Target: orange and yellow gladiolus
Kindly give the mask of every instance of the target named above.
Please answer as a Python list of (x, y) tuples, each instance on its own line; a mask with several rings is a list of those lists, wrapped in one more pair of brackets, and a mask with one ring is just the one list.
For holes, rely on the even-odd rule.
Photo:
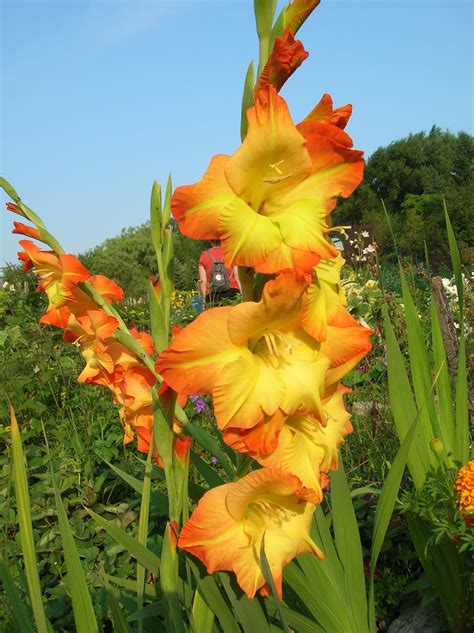
[(60, 308), (73, 298), (72, 291), (77, 284), (88, 279), (89, 272), (74, 255), (64, 254), (59, 255), (49, 251), (43, 251), (31, 241), (23, 240), (18, 243), (25, 250), (18, 254), (25, 270), (32, 268), (39, 281), (38, 291), (47, 293), (49, 303), (48, 310)]
[(217, 422), (221, 429), (237, 428), (249, 429), (273, 417), (273, 421), (295, 414), (313, 415), (325, 425), (325, 415), (322, 400), (327, 389), (336, 384), (342, 375), (351, 369), (370, 348), (368, 337), (372, 332), (360, 326), (343, 328), (329, 326), (326, 341), (319, 342), (305, 331), (301, 323), (302, 308), (309, 282), (308, 276), (287, 272), (266, 283), (260, 303), (246, 302), (236, 306), (209, 309), (177, 335), (169, 347), (157, 358), (156, 369), (173, 389), (186, 394), (212, 393)]
[[(327, 472), (338, 468), (338, 448), (343, 442), (346, 435), (352, 431), (349, 414), (344, 407), (343, 394), (351, 391), (340, 385), (334, 393), (323, 400), (323, 406), (327, 421), (325, 427), (312, 416), (296, 414), (285, 419), (283, 424), (280, 420), (271, 429), (271, 422), (258, 425), (251, 430), (232, 429), (224, 434), (224, 440), (235, 450), (249, 454), (265, 468), (280, 468), (297, 476), (309, 492), (308, 499), (316, 504), (322, 501), (322, 490), (327, 482)], [(267, 442), (262, 442), (262, 436), (269, 438)]]
[(183, 234), (200, 239), (220, 238), (228, 267), (235, 264), (254, 267), (257, 272), (274, 273), (288, 269), (308, 272), (322, 259), (337, 257), (338, 251), (327, 239), (329, 228), (328, 215), (334, 209), (337, 198), (349, 196), (362, 179), (364, 163), (361, 152), (349, 148), (346, 134), (336, 126), (312, 122), (300, 132), (293, 123), (285, 102), (272, 85), (259, 90), (254, 107), (248, 110), (248, 133), (240, 148), (232, 156), (218, 155), (213, 158), (203, 179), (196, 184), (177, 188), (172, 199), (172, 210)]
[(184, 525), (179, 537), (178, 545), (200, 559), (206, 566), (209, 574), (218, 570), (233, 571), (236, 575), (237, 581), (250, 599), (259, 591), (266, 596), (269, 592), (259, 564), (262, 545), (280, 597), (282, 589), (282, 568), (298, 554), (310, 553), (322, 558), (322, 553), (310, 537), (310, 526), (315, 506), (307, 500), (311, 493), (304, 488), (297, 477), (281, 470), (264, 468), (250, 473), (238, 481), (213, 488), (204, 495), (190, 518)]

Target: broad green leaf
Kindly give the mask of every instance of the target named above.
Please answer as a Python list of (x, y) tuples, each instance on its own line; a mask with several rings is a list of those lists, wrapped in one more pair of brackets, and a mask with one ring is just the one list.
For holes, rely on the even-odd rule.
[[(141, 563), (145, 567), (158, 576), (160, 567), (160, 560), (158, 556), (142, 545), (134, 538), (113, 522), (105, 519), (87, 507), (86, 510), (102, 528), (106, 530), (111, 536), (127, 550), (129, 554)], [(134, 586), (133, 591), (137, 590), (134, 582)]]
[(344, 570), (344, 574), (353, 618), (353, 628), (354, 632), (364, 633), (367, 625), (367, 602), (365, 584), (364, 564), (358, 526), (341, 456), (339, 454), (339, 468), (331, 473), (331, 508), (332, 512), (335, 546)]
[(409, 357), (413, 384), (417, 407), (420, 412), (420, 428), (427, 445), (427, 449), (432, 454), (429, 447), (433, 437), (443, 437), (443, 436), (435, 406), (433, 393), (431, 391), (431, 372), (428, 360), (428, 355), (421, 326), (420, 319), (417, 313), (413, 299), (409, 290), (405, 275), (400, 266), (400, 275), (407, 329)]
[[(292, 628), (298, 633), (326, 633), (326, 631), (313, 620), (281, 604), (281, 610), (286, 620)], [(272, 609), (276, 611), (276, 605), (274, 599), (270, 597), (266, 599), (267, 609)]]
[(232, 585), (228, 574), (220, 572), (219, 577), (222, 585), (232, 605), (235, 614), (245, 633), (270, 633), (270, 628), (264, 613), (257, 598), (250, 600), (245, 594), (241, 592), (240, 588), (236, 590)]
[(34, 633), (34, 629), (32, 625), (32, 616), (24, 601), (11, 576), (7, 567), (1, 559), (0, 561), (0, 579), (3, 585), (4, 589), (9, 605), (9, 610), (17, 628), (21, 633)]
[(34, 619), (38, 633), (46, 633), (50, 630), (44, 610), (37, 563), (30, 508), (31, 507), (25, 465), (25, 458), (23, 452), (20, 432), (13, 408), (10, 406), (12, 448), (13, 470), (13, 476), (17, 505), (17, 511), (26, 577)]
[[(324, 565), (324, 561), (315, 560), (307, 554), (298, 558), (298, 562), (294, 561), (284, 567), (283, 577), (285, 581), (293, 590), (307, 609), (325, 631), (337, 631), (341, 633), (353, 633), (352, 626), (349, 616), (347, 606), (341, 599), (337, 586), (333, 584), (333, 579)], [(316, 592), (314, 587), (318, 588)]]
[[(383, 310), (384, 320), (384, 328), (387, 351), (388, 377), (388, 384), (390, 404), (400, 442), (403, 441), (410, 428), (410, 421), (416, 418), (417, 412), (404, 360), (397, 341), (385, 305)], [(426, 474), (435, 459), (428, 442), (418, 428), (411, 452), (408, 457), (408, 467), (416, 488), (420, 490), (425, 480)]]
[(241, 140), (243, 141), (247, 133), (248, 126), (247, 111), (254, 103), (254, 96), (253, 92), (255, 83), (253, 62), (251, 62), (248, 67), (244, 83), (241, 110)]
[(195, 591), (192, 610), (192, 620), (195, 633), (212, 633), (214, 618), (214, 614), (202, 596), (201, 590), (199, 588)]
[(377, 562), (395, 505), (403, 474), (417, 428), (419, 415), (417, 415), (402, 443), (393, 462), (381, 492), (377, 505), (374, 522), (370, 566), (369, 612), (369, 620), (371, 631), (376, 632), (374, 594), (374, 575)]
[(205, 575), (201, 578), (198, 567), (191, 558), (187, 557), (187, 561), (196, 580), (200, 591), (203, 598), (218, 620), (223, 630), (227, 633), (239, 633), (240, 629), (236, 623), (234, 616), (223, 594), (216, 581), (216, 575)]

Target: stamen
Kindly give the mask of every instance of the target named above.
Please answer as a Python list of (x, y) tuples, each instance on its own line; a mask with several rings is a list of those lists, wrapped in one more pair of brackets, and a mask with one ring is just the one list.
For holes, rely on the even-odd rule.
[(269, 178), (265, 178), (264, 177), (263, 182), (270, 184), (276, 184), (280, 182), (288, 179), (292, 177), (293, 173), (292, 172), (288, 173), (289, 174), (278, 176), (280, 177)]
[(279, 165), (281, 165), (284, 161), (284, 159), (282, 159), (276, 163), (270, 163), (269, 166), (271, 169), (275, 169), (281, 176), (283, 174), (282, 170), (279, 169)]

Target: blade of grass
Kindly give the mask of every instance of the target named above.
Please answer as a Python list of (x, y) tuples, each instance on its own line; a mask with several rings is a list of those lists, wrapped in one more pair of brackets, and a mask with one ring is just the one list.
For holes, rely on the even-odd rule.
[(443, 196), (443, 203), (445, 215), (445, 220), (447, 229), (448, 241), (450, 252), (451, 260), (453, 268), (458, 295), (458, 299), (461, 318), (461, 325), (464, 321), (464, 292), (462, 272), (460, 256), (451, 222), (449, 216), (445, 200)]
[(372, 633), (376, 633), (376, 629), (374, 595), (374, 575), (377, 562), (395, 505), (403, 474), (417, 428), (419, 416), (417, 415), (402, 443), (393, 462), (381, 492), (377, 506), (375, 515), (370, 564), (369, 595), (369, 626)]
[[(402, 443), (409, 430), (409, 421), (416, 418), (417, 412), (404, 360), (389, 318), (387, 308), (383, 305), (384, 328), (387, 351), (388, 377), (388, 384), (391, 409), (400, 441)], [(421, 489), (431, 464), (434, 460), (428, 455), (425, 439), (419, 428), (414, 441), (413, 449), (408, 457), (408, 467), (416, 488)]]
[(363, 557), (358, 525), (354, 510), (349, 488), (345, 474), (341, 455), (339, 455), (339, 468), (331, 473), (331, 502), (335, 545), (344, 570), (344, 573), (351, 611), (353, 615), (353, 627), (354, 633), (358, 631), (365, 633), (367, 624), (367, 603)]
[(467, 463), (469, 456), (469, 425), (468, 402), (467, 369), (466, 371), (466, 348), (464, 332), (461, 333), (456, 384), (456, 456), (462, 464)]
[(11, 577), (8, 569), (4, 562), (0, 560), (0, 579), (3, 585), (8, 602), (9, 603), (10, 613), (14, 621), (18, 631), (22, 633), (34, 633), (32, 622), (31, 613), (24, 602), (20, 593)]
[(106, 591), (108, 604), (110, 611), (114, 629), (114, 632), (119, 633), (131, 633), (131, 630), (124, 615), (121, 607), (108, 581), (106, 574), (102, 570), (101, 576)]
[(17, 504), (17, 510), (22, 548), (27, 582), (33, 614), (38, 633), (48, 633), (50, 628), (44, 611), (41, 588), (37, 564), (30, 508), (30, 499), (21, 439), (20, 432), (13, 408), (10, 407), (12, 449), (13, 469), (13, 474)]
[(77, 633), (95, 633), (99, 631), (84, 573), (79, 557), (73, 534), (65, 508), (61, 498), (52, 465), (52, 460), (47, 437), (44, 426), (42, 427), (51, 473), (51, 477), (58, 517), (58, 520), (67, 572), (67, 585), (70, 592), (75, 624)]

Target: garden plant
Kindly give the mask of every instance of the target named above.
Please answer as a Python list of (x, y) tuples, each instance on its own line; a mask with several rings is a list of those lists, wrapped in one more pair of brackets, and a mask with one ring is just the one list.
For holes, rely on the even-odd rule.
[[(83, 362), (70, 393), (92, 391), (83, 401), (86, 433), (69, 410), (66, 435), (54, 435), (36, 418), (35, 406), (12, 402), (7, 444), (16, 506), (3, 524), (4, 534), (18, 524), (16, 557), (0, 562), (0, 577), (11, 608), (9, 626), (22, 631), (76, 630), (85, 633), (96, 631), (289, 632), (366, 633), (382, 628), (376, 588), (377, 567), (395, 508), (406, 519), (414, 563), (442, 607), (448, 631), (471, 631), (474, 501), (474, 461), (470, 461), (466, 361), (466, 285), (447, 209), (445, 217), (457, 297), (455, 361), (446, 348), (445, 324), (434, 295), (430, 303), (430, 340), (402, 265), (399, 271), (400, 297), (389, 291), (378, 262), (376, 242), (355, 241), (349, 274), (334, 236), (347, 236), (350, 226), (334, 226), (331, 217), (339, 198), (348, 198), (363, 179), (364, 159), (345, 130), (353, 110), (348, 104), (337, 108), (326, 93), (302, 122), (295, 124), (280, 89), (309, 54), (294, 36), (320, 0), (294, 0), (275, 17), (276, 1), (254, 0), (260, 56), (257, 69), (250, 63), (244, 84), (240, 147), (231, 155), (215, 154), (200, 182), (172, 189), (171, 178), (163, 191), (153, 183), (149, 219), (158, 272), (148, 280), (149, 333), (139, 303), (119, 309), (125, 293), (110, 277), (91, 273), (78, 258), (64, 251), (40, 218), (3, 177), (0, 184), (12, 201), (7, 204), (20, 239), (22, 268), (38, 280), (39, 304), (19, 306), (25, 312), (44, 309), (39, 322), (56, 330), (35, 327), (39, 351), (49, 336), (58, 366), (76, 370), (79, 353)], [(369, 376), (387, 376), (389, 401), (373, 415), (394, 416), (393, 455), (380, 486), (361, 479), (357, 488), (346, 474), (343, 445), (357, 434), (357, 415), (351, 416), (345, 406), (367, 370)], [(220, 240), (228, 267), (238, 265), (243, 301), (194, 312), (190, 294), (174, 289), (174, 242), (176, 231), (195, 240)], [(54, 365), (47, 374), (31, 362), (32, 376), (23, 387), (43, 407), (62, 407)], [(67, 434), (75, 440), (70, 472), (56, 460), (49, 443), (65, 441)], [(20, 326), (10, 314), (0, 346), (13, 350), (23, 336)], [(31, 500), (36, 476), (54, 502), (39, 508)], [(364, 531), (358, 511), (368, 499), (375, 510)], [(69, 621), (63, 598), (55, 614), (50, 597), (62, 593), (73, 606)], [(23, 446), (29, 433), (43, 446), (34, 456)], [(83, 549), (81, 540), (91, 538), (92, 523), (102, 539)], [(64, 502), (68, 486), (81, 488), (80, 498)], [(46, 517), (48, 530), (39, 542), (35, 524)], [(53, 548), (54, 561), (42, 566), (42, 552)], [(124, 503), (115, 520), (103, 516)], [(371, 337), (380, 359), (371, 361)], [(133, 503), (127, 503), (126, 485), (133, 492)], [(100, 421), (92, 419), (91, 410), (100, 411)], [(61, 339), (70, 346), (60, 355)]]

